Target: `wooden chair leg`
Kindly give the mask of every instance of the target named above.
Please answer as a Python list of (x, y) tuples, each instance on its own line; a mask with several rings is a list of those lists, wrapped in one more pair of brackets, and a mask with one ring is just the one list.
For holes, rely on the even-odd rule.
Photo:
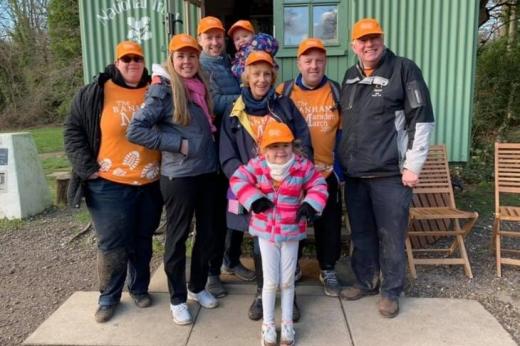
[(498, 222), (495, 229), (495, 248), (496, 256), (497, 276), (501, 278), (501, 249), (500, 228), (500, 223), (498, 220)]
[(464, 261), (464, 271), (466, 275), (470, 278), (474, 278), (473, 277), (469, 260), (464, 243), (462, 235), (457, 235), (457, 240), (461, 255)]
[(417, 277), (415, 266), (410, 238), (407, 236), (406, 238), (405, 245), (408, 261), (410, 271), (411, 275), (415, 280)]

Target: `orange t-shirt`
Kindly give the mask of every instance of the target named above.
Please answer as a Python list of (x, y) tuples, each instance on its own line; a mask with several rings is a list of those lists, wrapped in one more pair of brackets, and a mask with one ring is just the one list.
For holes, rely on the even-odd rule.
[(99, 176), (110, 181), (130, 185), (145, 185), (159, 179), (160, 152), (147, 149), (139, 145), (131, 143), (126, 139), (126, 131), (134, 113), (144, 101), (145, 87), (137, 89), (129, 89), (121, 87), (109, 80), (104, 87), (104, 104), (100, 122), (101, 132), (101, 144), (98, 156), (98, 162), (100, 166)]
[(255, 136), (254, 141), (259, 145), (260, 142), (265, 128), (268, 122), (273, 121), (273, 119), (270, 115), (258, 116), (252, 115), (248, 115), (248, 119), (250, 123), (251, 127), (252, 130)]
[[(290, 96), (293, 101), (306, 121), (310, 131), (312, 145), (314, 152), (314, 160), (316, 169), (326, 177), (333, 171), (334, 153), (336, 138), (336, 133), (341, 126), (340, 122), (339, 111), (336, 107), (332, 90), (328, 83), (318, 89), (310, 90), (302, 90), (298, 85), (294, 84)], [(283, 90), (283, 84), (280, 84), (275, 90), (281, 94)]]

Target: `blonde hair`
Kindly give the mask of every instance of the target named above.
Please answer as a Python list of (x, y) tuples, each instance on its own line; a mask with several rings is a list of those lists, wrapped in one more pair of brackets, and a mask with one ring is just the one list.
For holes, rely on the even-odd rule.
[[(251, 68), (255, 66), (256, 65), (257, 67), (260, 63), (258, 64), (254, 64), (245, 66), (244, 72), (242, 73), (241, 78), (242, 84), (247, 87), (249, 87), (249, 76)], [(277, 77), (277, 73), (274, 67), (271, 66), (267, 63), (263, 62), (263, 63), (271, 68), (272, 78), (271, 86), (272, 85), (274, 85), (276, 81)]]
[[(174, 108), (172, 119), (175, 124), (179, 124), (186, 127), (190, 122), (191, 118), (188, 108), (188, 92), (180, 75), (175, 70), (173, 64), (173, 56), (174, 52), (172, 51), (163, 65), (170, 76), (170, 81), (172, 92), (172, 100)], [(213, 114), (213, 105), (208, 86), (208, 79), (205, 74), (200, 68), (200, 65), (198, 70), (194, 77), (198, 78), (204, 85), (206, 93), (205, 100), (210, 114)]]

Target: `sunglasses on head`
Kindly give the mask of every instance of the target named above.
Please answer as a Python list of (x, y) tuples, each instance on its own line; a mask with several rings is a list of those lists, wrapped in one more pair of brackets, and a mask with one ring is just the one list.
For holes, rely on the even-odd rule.
[(139, 63), (143, 61), (143, 58), (139, 56), (128, 56), (128, 55), (120, 58), (120, 60), (124, 62), (125, 63), (130, 63), (132, 61)]

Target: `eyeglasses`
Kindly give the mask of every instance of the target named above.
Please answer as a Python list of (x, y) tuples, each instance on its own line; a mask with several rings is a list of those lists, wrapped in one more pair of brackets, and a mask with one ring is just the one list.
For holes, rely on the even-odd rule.
[(139, 63), (143, 62), (143, 57), (137, 56), (128, 56), (128, 55), (120, 58), (120, 60), (124, 62), (125, 63), (130, 63), (132, 61)]

